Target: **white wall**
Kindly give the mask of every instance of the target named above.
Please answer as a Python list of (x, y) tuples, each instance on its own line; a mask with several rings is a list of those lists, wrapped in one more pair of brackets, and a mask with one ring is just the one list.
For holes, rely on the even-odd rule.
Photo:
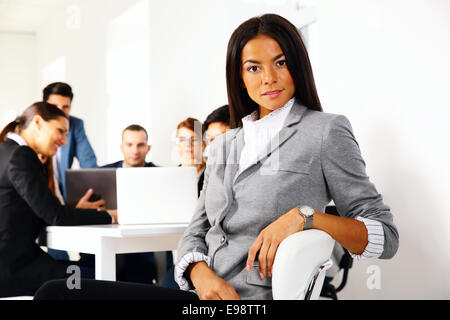
[(39, 100), (35, 93), (36, 73), (36, 58), (34, 54), (36, 47), (36, 38), (34, 34), (30, 33), (0, 32), (0, 127), (3, 128), (7, 123), (11, 121), (27, 107), (34, 102)]
[(122, 158), (119, 148), (122, 129), (128, 124), (139, 123), (149, 130), (153, 146), (148, 159), (162, 165), (176, 165), (178, 160), (175, 147), (175, 130), (178, 123), (190, 116), (203, 121), (211, 111), (227, 102), (225, 78), (225, 61), (227, 42), (232, 32), (240, 23), (253, 16), (269, 11), (277, 12), (294, 19), (299, 26), (306, 19), (297, 9), (297, 1), (249, 1), (201, 0), (185, 1), (171, 0), (165, 1), (133, 0), (110, 1), (106, 0), (87, 1), (74, 0), (69, 7), (65, 7), (50, 21), (37, 30), (37, 64), (40, 89), (51, 81), (66, 81), (71, 84), (75, 93), (72, 114), (84, 119), (87, 133), (96, 153), (100, 165)]
[[(66, 81), (73, 87), (74, 95), (71, 114), (84, 120), (87, 135), (96, 153), (99, 165), (107, 163), (108, 145), (108, 100), (106, 74), (107, 62), (107, 31), (108, 23), (121, 12), (125, 5), (135, 1), (128, 1), (112, 2), (103, 0), (95, 1), (85, 1), (79, 0), (72, 3), (71, 7), (77, 10), (64, 10), (65, 8), (37, 30), (37, 49), (38, 85), (41, 90), (48, 83), (54, 81)], [(58, 68), (51, 68), (57, 62)], [(58, 61), (65, 61), (59, 64)], [(46, 73), (49, 68), (50, 72)]]
[(238, 25), (250, 18), (268, 12), (278, 13), (290, 18), (293, 23), (300, 27), (310, 18), (311, 14), (307, 16), (298, 10), (298, 1), (277, 1), (247, 0), (239, 1), (217, 0), (194, 0), (190, 1), (168, 0), (166, 1), (150, 1), (150, 40), (151, 97), (154, 159), (158, 164), (169, 165), (176, 164), (176, 151), (174, 144), (177, 124), (188, 117), (194, 117), (202, 121), (215, 109), (227, 103), (225, 75), (226, 53), (229, 38)]
[[(374, 260), (356, 262), (349, 276), (349, 283), (339, 297), (350, 299), (450, 299), (450, 232), (450, 217), (447, 202), (450, 185), (449, 154), (450, 120), (450, 2), (443, 0), (387, 1), (355, 0), (347, 1), (321, 0), (318, 17), (320, 55), (317, 61), (315, 72), (319, 93), (325, 110), (334, 113), (345, 114), (350, 120), (366, 161), (368, 174), (392, 210), (400, 235), (400, 248), (394, 259), (386, 261)], [(372, 283), (374, 274), (368, 273), (370, 266), (380, 267), (381, 289), (368, 289), (367, 282)]]
[(297, 25), (301, 27), (313, 14), (305, 15), (297, 9), (299, 1), (278, 1), (248, 0), (236, 1), (218, 0), (214, 1), (206, 0), (180, 1), (176, 0), (150, 1), (150, 71), (153, 147), (152, 151), (155, 162), (162, 165), (177, 165), (176, 149), (174, 144), (177, 124), (189, 116), (203, 121), (214, 109), (227, 103), (225, 76), (226, 50), (230, 35), (238, 25), (251, 17), (268, 12), (275, 12), (290, 18)]

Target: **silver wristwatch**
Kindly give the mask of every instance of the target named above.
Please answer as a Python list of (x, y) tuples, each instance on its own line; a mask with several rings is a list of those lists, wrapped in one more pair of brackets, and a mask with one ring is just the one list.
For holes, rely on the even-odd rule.
[(312, 227), (315, 210), (314, 209), (310, 207), (305, 205), (306, 206), (300, 206), (299, 209), (299, 214), (303, 216), (305, 220), (303, 230), (311, 229)]

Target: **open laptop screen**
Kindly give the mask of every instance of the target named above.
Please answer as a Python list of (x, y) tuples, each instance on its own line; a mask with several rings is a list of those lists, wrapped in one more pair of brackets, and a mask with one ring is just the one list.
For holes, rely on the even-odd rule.
[(75, 207), (80, 199), (87, 191), (91, 187), (94, 191), (94, 196), (100, 195), (105, 200), (107, 209), (117, 209), (116, 173), (117, 168), (94, 168), (90, 169), (70, 169), (66, 170), (66, 204)]
[(121, 168), (117, 169), (117, 188), (118, 220), (119, 224), (140, 224), (189, 223), (195, 210), (197, 202), (197, 173), (195, 167), (159, 167), (155, 168)]

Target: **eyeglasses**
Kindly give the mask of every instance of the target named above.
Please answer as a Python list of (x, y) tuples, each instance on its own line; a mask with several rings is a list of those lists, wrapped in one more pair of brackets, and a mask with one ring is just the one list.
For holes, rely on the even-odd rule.
[(198, 137), (189, 137), (191, 138), (183, 137), (177, 137), (176, 139), (176, 143), (178, 144), (187, 143), (189, 144), (198, 143), (202, 141), (202, 139)]

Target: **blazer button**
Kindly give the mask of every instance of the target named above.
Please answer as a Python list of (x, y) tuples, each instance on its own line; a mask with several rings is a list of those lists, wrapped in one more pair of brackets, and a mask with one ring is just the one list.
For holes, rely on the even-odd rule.
[(222, 236), (221, 240), (220, 238), (220, 243), (223, 244), (224, 244), (226, 239), (225, 236)]

